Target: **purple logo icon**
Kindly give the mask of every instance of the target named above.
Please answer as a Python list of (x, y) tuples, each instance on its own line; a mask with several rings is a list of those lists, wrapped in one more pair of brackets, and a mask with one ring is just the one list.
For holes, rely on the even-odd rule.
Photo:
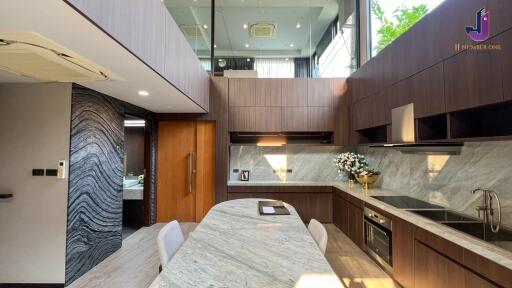
[(486, 40), (489, 38), (490, 32), (490, 11), (486, 11), (485, 8), (480, 9), (476, 14), (476, 27), (468, 26), (465, 28), (471, 39), (477, 42), (481, 42)]

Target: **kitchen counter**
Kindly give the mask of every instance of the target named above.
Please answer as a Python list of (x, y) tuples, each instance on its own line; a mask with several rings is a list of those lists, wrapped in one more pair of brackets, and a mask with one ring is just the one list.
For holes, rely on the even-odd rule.
[(333, 186), (367, 203), (387, 212), (395, 217), (400, 218), (421, 228), (454, 243), (483, 257), (512, 270), (512, 252), (503, 249), (499, 247), (473, 237), (468, 234), (461, 232), (444, 225), (405, 210), (394, 207), (371, 197), (372, 196), (380, 196), (407, 195), (407, 194), (376, 188), (371, 189), (367, 191), (363, 190), (360, 185), (356, 184), (351, 188), (346, 182), (323, 182), (301, 181), (229, 181), (227, 186), (259, 186), (263, 187), (268, 186)]
[(260, 216), (257, 209), (257, 199), (240, 199), (220, 203), (213, 207), (155, 280), (150, 287), (249, 287), (287, 287), (302, 288), (311, 287), (342, 288), (343, 286), (292, 206), (286, 204), (291, 215), (267, 216)]

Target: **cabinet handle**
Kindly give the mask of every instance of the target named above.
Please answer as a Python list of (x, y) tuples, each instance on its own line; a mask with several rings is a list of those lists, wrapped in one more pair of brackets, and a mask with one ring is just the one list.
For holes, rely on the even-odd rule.
[(194, 176), (196, 172), (194, 162), (194, 153), (192, 152), (188, 154), (188, 159), (189, 177), (189, 185), (188, 189), (189, 193), (191, 193), (193, 192), (193, 188)]
[(0, 199), (4, 199), (13, 198), (13, 194), (0, 194)]

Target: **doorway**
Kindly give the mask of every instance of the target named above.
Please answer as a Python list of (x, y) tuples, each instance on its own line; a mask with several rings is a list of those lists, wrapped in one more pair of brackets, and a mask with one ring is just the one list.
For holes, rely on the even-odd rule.
[(146, 124), (146, 120), (126, 115), (124, 123), (124, 140), (125, 146), (124, 153), (123, 204), (123, 218), (122, 237), (124, 239), (139, 229), (144, 225), (144, 184), (146, 171), (145, 162), (145, 157), (146, 139), (145, 135)]
[(215, 122), (207, 121), (168, 121), (159, 123), (158, 133), (157, 188), (157, 222), (168, 222), (174, 220), (182, 222), (200, 222), (215, 202), (215, 145), (216, 141)]

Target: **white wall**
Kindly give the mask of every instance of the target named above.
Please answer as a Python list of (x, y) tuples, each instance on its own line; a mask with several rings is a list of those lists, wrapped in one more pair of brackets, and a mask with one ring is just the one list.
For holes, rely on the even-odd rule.
[(31, 177), (31, 168), (56, 168), (59, 160), (69, 160), (71, 100), (71, 84), (53, 83), (51, 84), (0, 84), (0, 193), (13, 193), (15, 197), (9, 200), (0, 199), (0, 283), (64, 283), (65, 277), (66, 227), (67, 209), (68, 179), (60, 180), (55, 177)]

